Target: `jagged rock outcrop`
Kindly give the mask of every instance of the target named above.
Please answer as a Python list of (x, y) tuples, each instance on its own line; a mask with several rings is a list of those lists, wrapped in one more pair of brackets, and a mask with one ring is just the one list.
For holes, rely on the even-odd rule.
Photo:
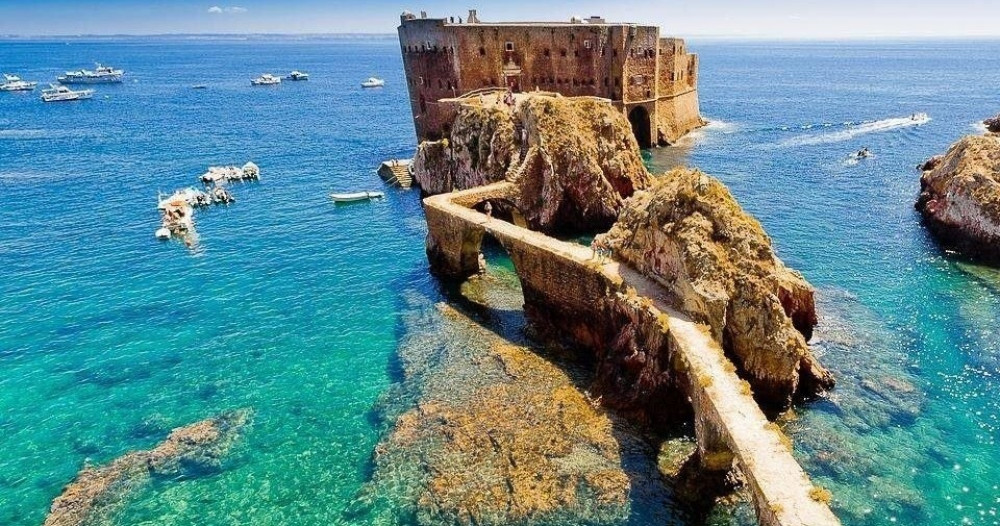
[(785, 267), (773, 252), (770, 240), (758, 222), (743, 210), (721, 182), (696, 170), (677, 169), (659, 178), (648, 191), (639, 192), (627, 201), (619, 219), (611, 230), (595, 240), (595, 246), (610, 248), (616, 256), (657, 281), (671, 292), (677, 307), (697, 320), (708, 324), (712, 333), (751, 384), (760, 402), (779, 407), (786, 406), (795, 394), (810, 394), (832, 387), (834, 379), (815, 359), (806, 343), (817, 321), (813, 289), (800, 274)]
[(52, 503), (49, 514), (44, 522), (44, 526), (74, 526), (88, 524), (110, 513), (131, 492), (138, 488), (153, 475), (176, 475), (193, 466), (203, 469), (218, 467), (223, 457), (237, 438), (240, 430), (246, 423), (250, 414), (249, 409), (230, 412), (186, 426), (174, 429), (163, 443), (150, 450), (130, 452), (101, 467), (85, 466), (75, 478)]
[(930, 165), (921, 178), (921, 192), (915, 205), (929, 229), (945, 247), (954, 249), (969, 257), (1000, 266), (1000, 136), (967, 136), (954, 145), (937, 165)]
[[(526, 95), (519, 98), (516, 106), (467, 103), (460, 108), (448, 139), (420, 144), (414, 164), (414, 179), (427, 194), (435, 194), (471, 188), (503, 180), (514, 181), (520, 191), (511, 204), (521, 212), (530, 228), (548, 232), (565, 229), (591, 229), (609, 226), (615, 219), (625, 199), (650, 183), (651, 177), (643, 165), (636, 142), (627, 119), (612, 106), (597, 99)], [(505, 213), (500, 202), (498, 213)]]
[(1000, 134), (1000, 113), (999, 115), (987, 119), (983, 121), (983, 124), (986, 125), (988, 132), (993, 133)]

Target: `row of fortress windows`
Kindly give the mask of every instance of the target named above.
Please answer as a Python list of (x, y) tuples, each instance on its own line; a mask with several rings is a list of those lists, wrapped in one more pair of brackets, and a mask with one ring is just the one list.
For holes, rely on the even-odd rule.
[[(404, 46), (402, 49), (403, 53), (423, 53), (430, 52), (434, 53), (443, 52), (447, 54), (454, 54), (456, 49), (452, 46), (443, 46), (433, 45), (429, 41), (418, 46), (414, 45)], [(629, 52), (630, 58), (652, 58), (656, 56), (658, 50), (650, 48), (645, 49), (637, 48), (631, 48)], [(506, 41), (504, 47), (504, 52), (513, 52), (515, 49), (514, 42)], [(589, 40), (584, 40), (584, 49), (588, 50), (592, 49), (592, 42)], [(486, 47), (479, 47), (478, 52), (479, 56), (486, 56), (487, 52)], [(562, 57), (568, 57), (568, 50), (565, 48), (561, 48), (558, 53)], [(544, 48), (543, 53), (544, 57), (550, 57), (552, 53), (549, 48)], [(606, 48), (602, 45), (599, 51), (601, 56), (605, 56), (606, 52)], [(573, 50), (574, 57), (580, 57), (580, 50), (578, 48)], [(612, 50), (612, 57), (618, 57), (618, 50), (616, 49)], [(659, 54), (664, 55), (664, 49), (659, 49)]]

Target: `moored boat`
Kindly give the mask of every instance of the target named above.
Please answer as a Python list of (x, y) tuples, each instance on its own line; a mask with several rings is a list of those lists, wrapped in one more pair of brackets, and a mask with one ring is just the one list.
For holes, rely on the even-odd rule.
[(123, 82), (125, 73), (123, 70), (97, 64), (94, 71), (84, 69), (67, 72), (56, 79), (63, 84), (94, 84), (117, 83)]
[(30, 82), (22, 80), (19, 76), (8, 74), (3, 74), (4, 82), (0, 86), (0, 91), (33, 91), (37, 85), (37, 82)]
[(251, 85), (256, 86), (264, 86), (277, 85), (281, 83), (281, 78), (268, 73), (265, 73), (255, 79), (251, 79)]
[(75, 91), (61, 85), (50, 85), (50, 88), (42, 91), (41, 99), (45, 102), (64, 102), (91, 99), (94, 93), (93, 89)]
[(367, 192), (345, 193), (333, 193), (329, 195), (335, 202), (340, 203), (356, 202), (380, 198), (384, 197), (384, 193), (375, 191), (365, 191)]
[(287, 80), (294, 81), (305, 81), (309, 80), (309, 75), (308, 73), (297, 71), (299, 70), (293, 70), (286, 78)]
[(385, 85), (385, 81), (376, 77), (371, 77), (361, 83), (362, 88), (371, 88), (382, 87)]

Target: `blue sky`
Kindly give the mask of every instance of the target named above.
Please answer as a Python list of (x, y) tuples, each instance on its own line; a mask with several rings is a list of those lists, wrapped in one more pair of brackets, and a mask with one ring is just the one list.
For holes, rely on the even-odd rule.
[(783, 38), (954, 37), (1000, 37), (1000, 0), (959, 0), (928, 2), (917, 0), (779, 0), (754, 1), (739, 0), (650, 0), (646, 2), (581, 0), (573, 2), (511, 0), (476, 4), (438, 0), (352, 0), (184, 0), (162, 1), (112, 0), (0, 0), (0, 34), (37, 35), (101, 34), (216, 33), (393, 33), (401, 10), (426, 11), (432, 16), (464, 16), (469, 7), (478, 7), (482, 20), (566, 20), (571, 16), (600, 14), (613, 21), (634, 21), (659, 25), (671, 34), (692, 37), (701, 36)]

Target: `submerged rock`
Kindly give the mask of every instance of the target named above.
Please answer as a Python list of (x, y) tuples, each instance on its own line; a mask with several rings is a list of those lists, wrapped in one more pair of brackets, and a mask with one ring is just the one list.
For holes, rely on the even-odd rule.
[(189, 468), (211, 469), (219, 466), (223, 457), (237, 438), (240, 430), (246, 423), (250, 414), (249, 410), (237, 410), (173, 430), (164, 442), (150, 450), (130, 452), (101, 467), (86, 466), (52, 503), (49, 514), (44, 522), (45, 526), (71, 526), (87, 524), (110, 513), (132, 491), (139, 487), (153, 475), (176, 475)]
[(969, 257), (1000, 266), (1000, 137), (990, 136), (967, 136), (954, 145), (936, 166), (932, 165), (921, 176), (921, 192), (916, 205), (929, 229), (944, 246), (954, 249)]
[(710, 327), (712, 334), (750, 382), (760, 402), (780, 407), (788, 405), (795, 394), (811, 394), (833, 387), (833, 378), (816, 360), (806, 343), (817, 323), (813, 289), (800, 274), (786, 267), (775, 255), (768, 237), (759, 223), (742, 209), (722, 183), (696, 170), (677, 169), (659, 178), (648, 191), (640, 192), (627, 201), (620, 217), (611, 230), (595, 239), (595, 246), (610, 248), (615, 256), (657, 281), (672, 293), (677, 308)]
[(519, 99), (515, 107), (467, 104), (459, 109), (449, 137), (442, 141), (421, 143), (414, 164), (414, 178), (425, 193), (434, 194), (471, 188), (505, 180), (515, 182), (519, 191), (512, 203), (532, 229), (546, 231), (601, 228), (609, 226), (617, 216), (625, 199), (650, 183), (651, 177), (644, 167), (629, 123), (618, 109), (597, 99), (527, 95)]

